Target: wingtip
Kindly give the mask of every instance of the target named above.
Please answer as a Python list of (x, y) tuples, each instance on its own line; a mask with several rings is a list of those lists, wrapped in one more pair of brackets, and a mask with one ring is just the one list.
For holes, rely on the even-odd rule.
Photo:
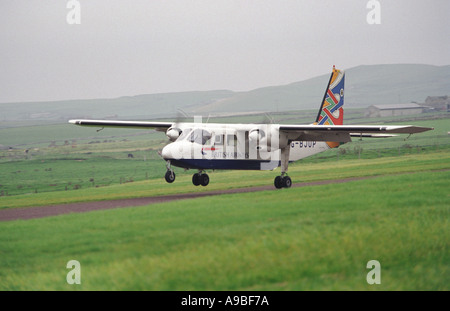
[(428, 131), (433, 130), (434, 130), (434, 127), (418, 127), (419, 130), (418, 131), (419, 133)]

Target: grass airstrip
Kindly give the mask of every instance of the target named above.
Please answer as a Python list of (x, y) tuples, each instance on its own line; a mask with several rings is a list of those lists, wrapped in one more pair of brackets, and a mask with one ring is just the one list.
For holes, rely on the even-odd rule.
[[(396, 157), (362, 160), (355, 159), (293, 166), (290, 175), (296, 182), (370, 176), (374, 178), (345, 183), (208, 197), (153, 205), (0, 223), (0, 290), (449, 290), (450, 261), (449, 250), (449, 206), (450, 154), (444, 150)], [(190, 183), (190, 175), (184, 175), (172, 185), (151, 180), (106, 187), (48, 193), (18, 196), (8, 203), (9, 207), (56, 203), (63, 199), (67, 201), (113, 199), (130, 195), (161, 194), (192, 191), (207, 191), (206, 188), (194, 188)], [(212, 175), (211, 189), (271, 183), (275, 172), (225, 172)], [(81, 284), (69, 285), (65, 279), (70, 270), (66, 266), (71, 259), (79, 261), (81, 268)], [(379, 261), (381, 268), (381, 284), (368, 285), (366, 278), (370, 270), (366, 266), (371, 259)]]
[[(248, 193), (220, 195), (144, 206), (97, 211), (27, 220), (0, 221), (0, 290), (450, 290), (449, 228), (450, 200), (448, 183), (450, 179), (450, 143), (448, 118), (441, 119), (406, 122), (436, 129), (409, 138), (395, 137), (384, 140), (358, 140), (314, 157), (302, 160), (289, 166), (289, 173), (294, 183), (361, 177), (369, 177), (357, 181)], [(174, 184), (167, 184), (163, 178), (165, 167), (157, 153), (166, 142), (163, 134), (153, 132), (99, 131), (66, 125), (26, 124), (17, 127), (0, 127), (0, 210), (90, 201), (98, 201), (228, 189), (272, 184), (280, 169), (272, 172), (236, 171), (208, 172), (211, 180), (208, 187), (194, 187), (191, 182), (192, 171), (176, 170), (177, 178)], [(66, 277), (71, 270), (66, 263), (76, 259), (80, 264), (81, 284), (68, 284)], [(366, 278), (371, 271), (366, 264), (373, 259), (380, 263), (380, 284), (369, 285)]]

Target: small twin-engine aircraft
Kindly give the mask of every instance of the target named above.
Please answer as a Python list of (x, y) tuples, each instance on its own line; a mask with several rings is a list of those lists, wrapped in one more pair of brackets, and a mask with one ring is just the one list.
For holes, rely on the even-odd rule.
[(224, 124), (202, 123), (194, 118), (194, 123), (178, 122), (111, 121), (105, 120), (69, 120), (72, 124), (102, 128), (106, 127), (127, 128), (152, 128), (158, 131), (164, 131), (171, 142), (162, 149), (161, 156), (166, 161), (167, 171), (164, 177), (168, 183), (174, 182), (176, 176), (171, 166), (199, 170), (192, 177), (192, 184), (205, 186), (209, 185), (209, 177), (204, 171), (209, 170), (273, 170), (281, 165), (281, 175), (275, 177), (274, 184), (276, 188), (289, 188), (292, 184), (292, 180), (287, 174), (289, 163), (327, 150), (351, 141), (351, 137), (389, 137), (393, 134), (414, 134), (434, 129), (408, 125), (343, 125), (344, 109), (344, 84), (345, 76), (344, 71), (338, 70), (334, 67), (329, 81), (315, 123), (306, 125), (264, 124)]

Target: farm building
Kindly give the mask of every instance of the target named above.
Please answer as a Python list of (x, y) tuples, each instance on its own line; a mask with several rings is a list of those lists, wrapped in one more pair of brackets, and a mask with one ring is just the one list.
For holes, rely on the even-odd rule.
[(434, 109), (437, 111), (450, 111), (450, 97), (448, 96), (428, 96), (425, 101), (425, 105)]
[(409, 103), (407, 104), (402, 104), (380, 105), (372, 105), (368, 107), (365, 113), (365, 117), (383, 117), (398, 116), (415, 114), (419, 114), (423, 113), (425, 108), (423, 106), (413, 103)]

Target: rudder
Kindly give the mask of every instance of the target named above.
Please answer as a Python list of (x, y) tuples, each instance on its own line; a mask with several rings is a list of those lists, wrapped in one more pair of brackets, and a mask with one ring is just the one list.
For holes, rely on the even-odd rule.
[(344, 103), (344, 89), (345, 75), (344, 71), (338, 70), (333, 65), (333, 70), (328, 84), (322, 101), (321, 107), (317, 116), (315, 124), (322, 125), (343, 125), (343, 121), (344, 111), (343, 107)]

